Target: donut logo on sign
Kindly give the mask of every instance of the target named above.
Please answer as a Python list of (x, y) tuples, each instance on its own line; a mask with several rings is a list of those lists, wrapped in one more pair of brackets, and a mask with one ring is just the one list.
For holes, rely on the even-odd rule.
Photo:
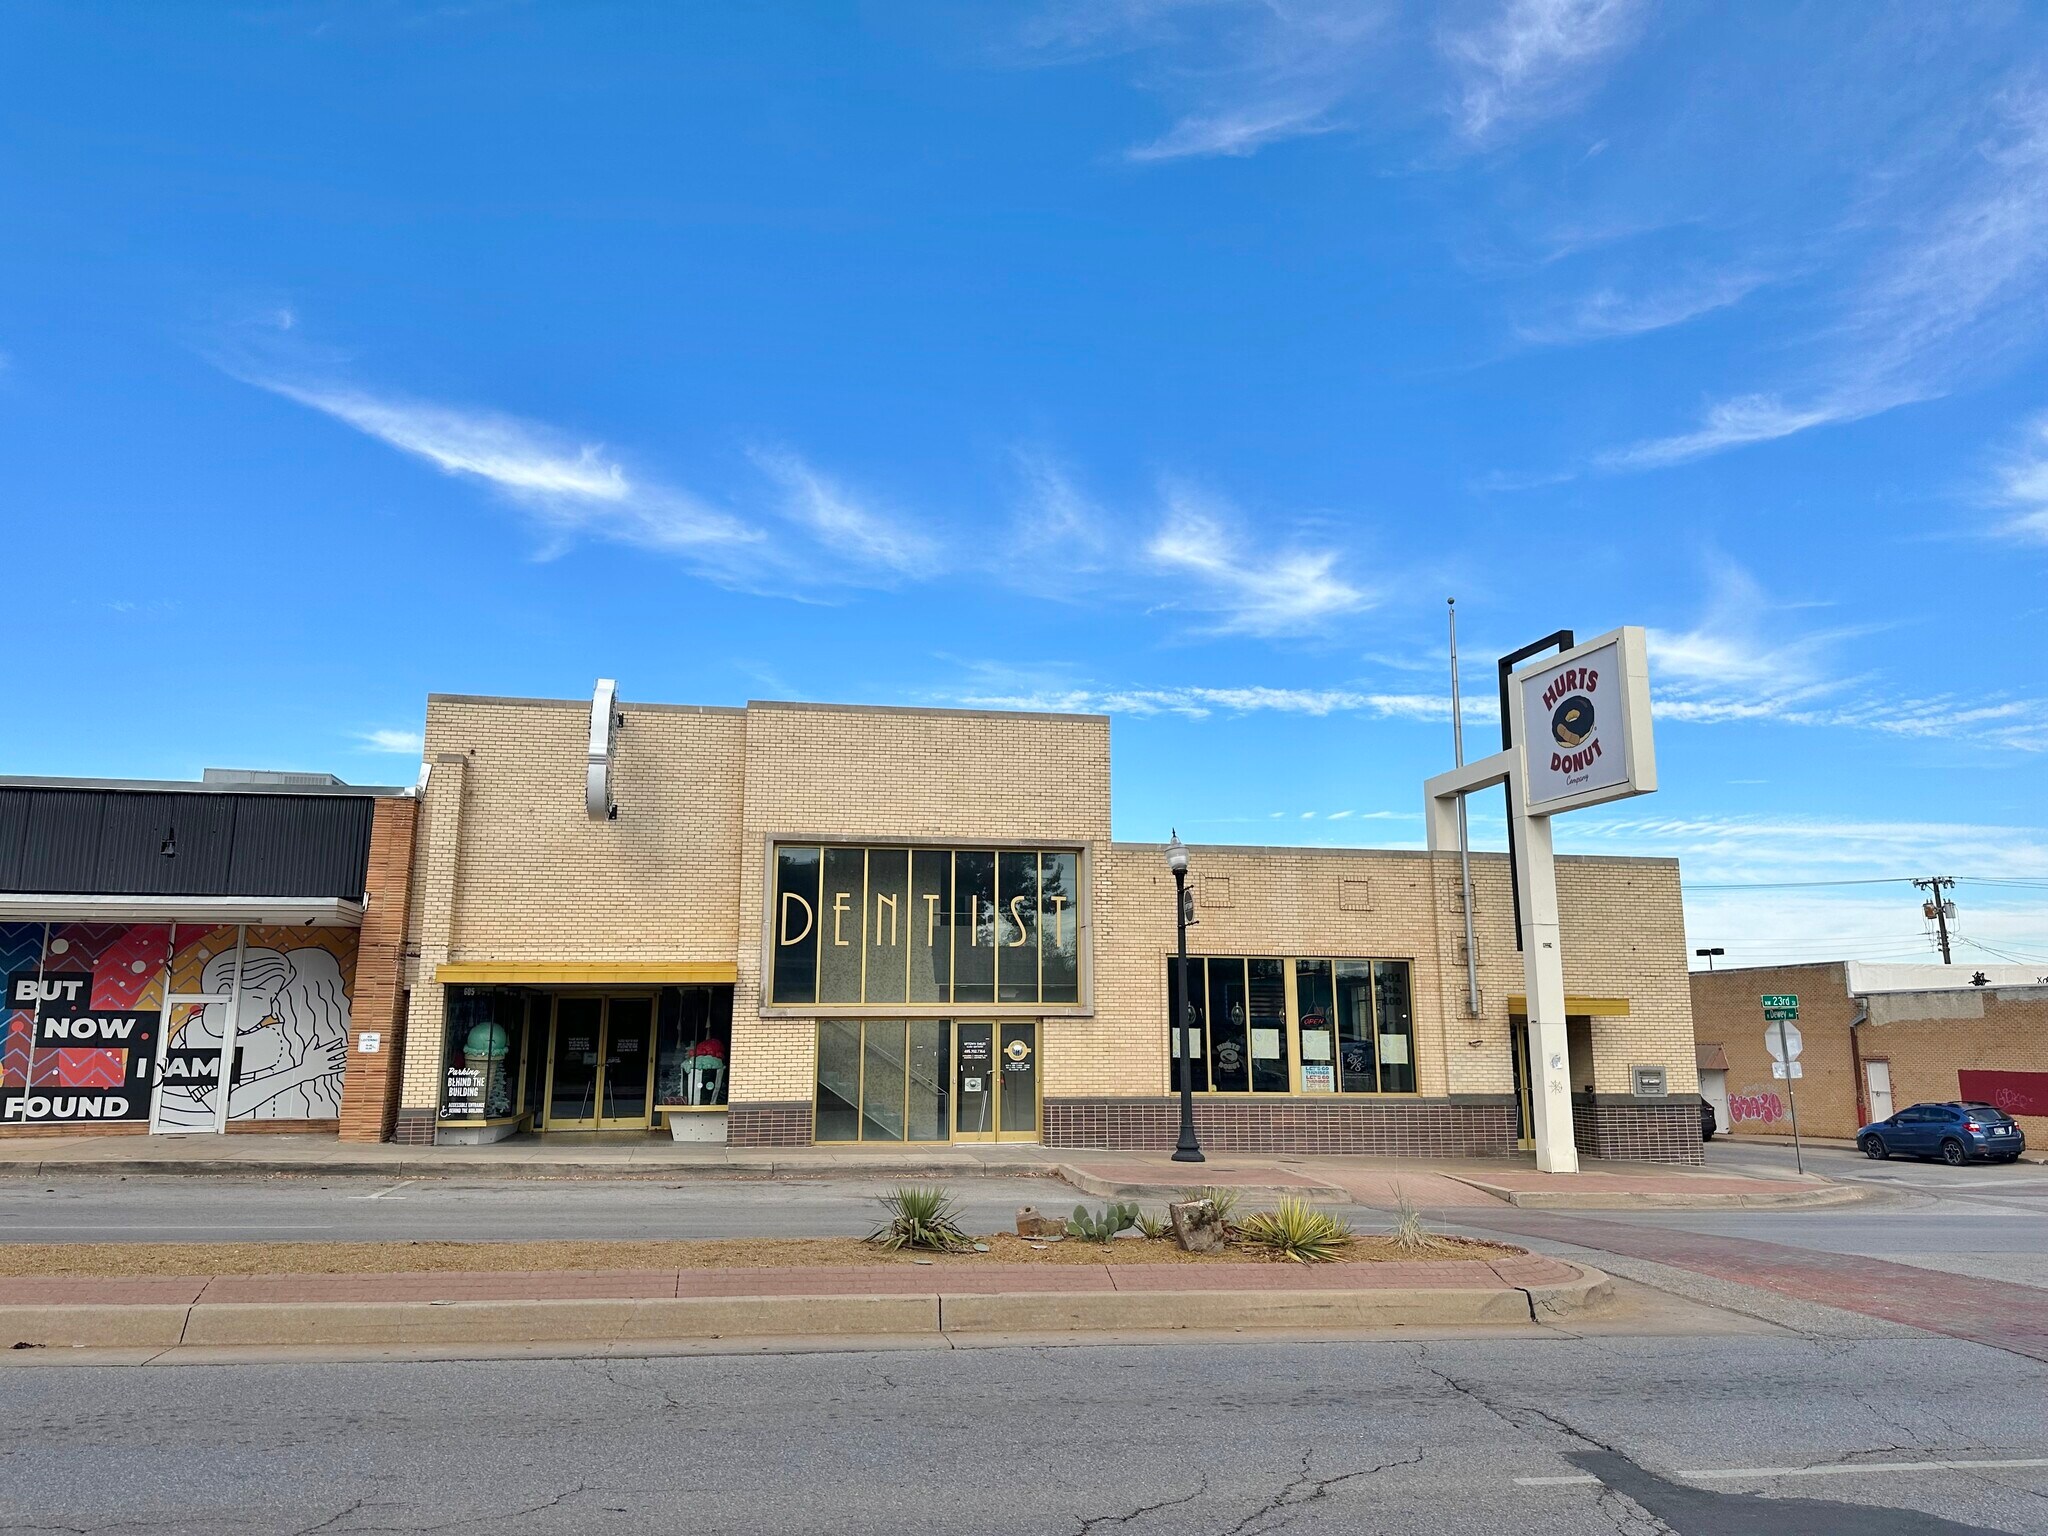
[(1573, 694), (1558, 705), (1552, 719), (1552, 735), (1559, 745), (1567, 749), (1577, 748), (1593, 731), (1595, 715), (1592, 701), (1583, 694)]

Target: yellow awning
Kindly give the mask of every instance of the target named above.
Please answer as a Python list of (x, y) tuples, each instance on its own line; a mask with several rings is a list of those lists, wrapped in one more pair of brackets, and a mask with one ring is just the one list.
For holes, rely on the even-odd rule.
[[(1565, 1000), (1566, 1015), (1585, 1016), (1626, 1016), (1632, 1011), (1626, 998), (1608, 998), (1568, 994)], [(1527, 1015), (1527, 997), (1518, 994), (1508, 997), (1508, 1009), (1511, 1014)]]
[(468, 961), (443, 963), (436, 967), (434, 981), (444, 984), (609, 985), (736, 984), (738, 977), (736, 964), (729, 962), (654, 961)]

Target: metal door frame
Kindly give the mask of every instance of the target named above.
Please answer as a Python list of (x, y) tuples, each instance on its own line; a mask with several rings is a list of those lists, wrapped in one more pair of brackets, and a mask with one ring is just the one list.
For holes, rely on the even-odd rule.
[[(236, 989), (226, 993), (167, 992), (161, 1004), (149, 1126), (150, 1134), (221, 1134), (225, 1131), (230, 1103), (237, 1031), (235, 1024), (239, 986), (239, 965)], [(220, 1058), (211, 1126), (165, 1125), (162, 1121), (164, 1068), (172, 1045), (171, 1016), (174, 1009), (183, 1006), (215, 1007), (220, 1006), (225, 1025), (219, 1048)]]
[[(543, 1132), (572, 1131), (584, 1132), (651, 1129), (656, 1076), (654, 1058), (658, 1048), (659, 1020), (659, 992), (598, 993), (558, 992), (550, 994), (546, 1071), (541, 1104), (541, 1119)], [(556, 1059), (555, 1040), (560, 1031), (560, 1004), (566, 999), (591, 998), (600, 1004), (595, 1044), (597, 1059), (591, 1086), (590, 1115), (570, 1119), (558, 1119), (552, 1113)], [(607, 1117), (602, 1114), (610, 1039), (611, 1005), (616, 1000), (645, 1000), (648, 1004), (646, 1089), (640, 1117)]]

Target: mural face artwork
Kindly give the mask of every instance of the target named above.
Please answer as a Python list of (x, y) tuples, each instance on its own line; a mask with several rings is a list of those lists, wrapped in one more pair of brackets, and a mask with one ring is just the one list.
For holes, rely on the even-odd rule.
[[(215, 926), (0, 924), (0, 954), (9, 986), (4, 1030), (0, 1030), (0, 1123), (82, 1123), (150, 1119), (153, 1102), (159, 1129), (202, 1131), (221, 1127), (221, 1085), (225, 1081), (227, 1121), (331, 1121), (339, 1116), (356, 946), (353, 930)], [(234, 1003), (173, 1004), (165, 1018), (165, 998), (175, 992), (236, 998)]]

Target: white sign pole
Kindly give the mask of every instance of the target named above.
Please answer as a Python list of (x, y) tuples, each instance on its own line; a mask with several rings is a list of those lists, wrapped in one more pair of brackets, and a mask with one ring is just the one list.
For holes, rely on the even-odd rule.
[(1516, 836), (1524, 920), (1525, 997), (1533, 1128), (1538, 1170), (1570, 1174), (1579, 1170), (1570, 1087), (1566, 1008), (1551, 819), (1527, 816), (1519, 774), (1511, 780), (1515, 809), (1510, 834)]
[(1512, 674), (1509, 707), (1514, 747), (1432, 778), (1425, 783), (1427, 845), (1433, 853), (1454, 847), (1464, 795), (1505, 782), (1509, 787), (1509, 832), (1516, 853), (1523, 928), (1529, 1083), (1537, 1167), (1544, 1172), (1578, 1172), (1571, 1098), (1564, 981), (1551, 817), (1562, 812), (1656, 790), (1644, 630), (1632, 627), (1611, 632)]

